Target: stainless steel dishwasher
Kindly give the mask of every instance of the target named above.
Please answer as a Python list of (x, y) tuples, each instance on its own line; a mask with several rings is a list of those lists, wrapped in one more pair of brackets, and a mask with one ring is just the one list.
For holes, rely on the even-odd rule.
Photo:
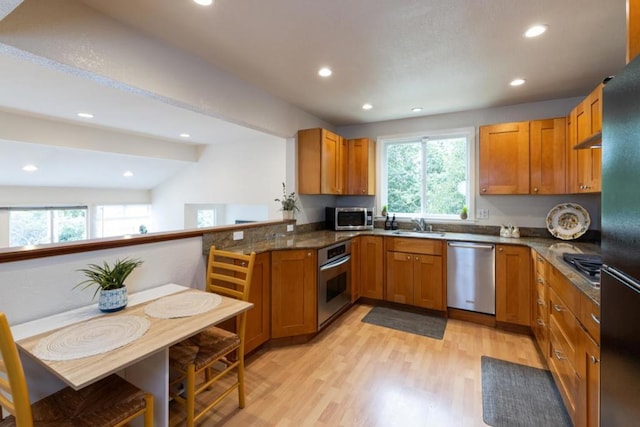
[(447, 251), (447, 307), (489, 314), (495, 314), (495, 246), (490, 244), (467, 242), (448, 242)]

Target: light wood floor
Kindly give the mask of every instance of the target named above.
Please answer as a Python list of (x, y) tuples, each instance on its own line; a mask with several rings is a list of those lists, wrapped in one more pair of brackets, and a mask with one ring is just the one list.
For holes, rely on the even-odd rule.
[[(484, 355), (536, 367), (545, 367), (530, 337), (456, 320), (449, 319), (443, 340), (437, 340), (360, 322), (372, 306), (357, 304), (309, 343), (261, 350), (247, 359), (246, 379), (247, 399), (246, 407), (240, 411), (237, 406), (237, 392), (230, 396), (201, 422), (199, 426), (437, 426), (483, 426), (480, 357)], [(182, 418), (172, 405), (171, 423), (179, 422)]]

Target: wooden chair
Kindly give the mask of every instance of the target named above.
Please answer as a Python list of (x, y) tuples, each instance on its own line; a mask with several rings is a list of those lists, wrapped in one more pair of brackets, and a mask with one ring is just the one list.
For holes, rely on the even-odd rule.
[[(140, 390), (117, 375), (113, 375), (77, 391), (68, 387), (30, 405), (28, 389), (19, 355), (5, 313), (0, 313), (0, 374), (0, 406), (12, 414), (0, 421), (0, 427), (10, 426), (27, 427), (42, 425), (66, 427), (93, 426), (123, 426), (140, 415), (144, 415), (144, 427), (153, 427), (153, 396)], [(0, 411), (0, 418), (5, 413)]]
[[(236, 389), (238, 389), (239, 407), (243, 408), (245, 404), (244, 373), (244, 361), (245, 329), (247, 312), (245, 311), (237, 316), (237, 332), (233, 333), (216, 327), (212, 327), (171, 347), (169, 353), (170, 367), (179, 375), (170, 382), (170, 393), (175, 401), (186, 408), (186, 426), (192, 427), (199, 419)], [(248, 301), (255, 260), (255, 252), (248, 255), (219, 250), (211, 246), (208, 260), (206, 282), (207, 291), (241, 300)], [(238, 377), (233, 384), (222, 391), (211, 401), (203, 404), (204, 408), (196, 408), (196, 396), (208, 389), (215, 383), (236, 369)], [(204, 381), (196, 385), (196, 376), (204, 372)], [(178, 382), (184, 384), (184, 394), (176, 391)], [(214, 364), (222, 369), (214, 369)]]

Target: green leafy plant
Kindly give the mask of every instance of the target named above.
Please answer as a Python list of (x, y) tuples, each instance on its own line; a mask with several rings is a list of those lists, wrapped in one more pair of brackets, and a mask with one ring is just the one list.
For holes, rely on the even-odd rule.
[(297, 199), (294, 191), (288, 194), (287, 194), (286, 190), (286, 186), (284, 182), (282, 184), (283, 197), (274, 199), (274, 201), (281, 203), (282, 210), (287, 211), (301, 211), (297, 205)]
[(140, 259), (134, 259), (125, 258), (121, 260), (116, 260), (111, 267), (106, 261), (102, 266), (95, 264), (89, 264), (87, 269), (76, 270), (84, 273), (87, 279), (77, 284), (74, 288), (81, 286), (86, 289), (92, 286), (96, 286), (96, 290), (93, 296), (95, 298), (99, 291), (104, 290), (112, 290), (121, 288), (125, 286), (124, 282), (129, 275), (133, 272), (133, 270), (143, 263)]

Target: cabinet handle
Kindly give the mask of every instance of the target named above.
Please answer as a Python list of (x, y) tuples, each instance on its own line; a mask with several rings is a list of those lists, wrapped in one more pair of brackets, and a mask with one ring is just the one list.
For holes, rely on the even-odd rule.
[(486, 188), (482, 188), (481, 191), (484, 193), (487, 191)]
[(542, 319), (538, 318), (537, 321), (538, 325), (542, 327), (546, 326), (545, 325)]
[(557, 312), (560, 312), (564, 311), (564, 307), (561, 306), (557, 304), (552, 305)]
[(534, 192), (538, 192), (538, 188), (536, 187), (534, 187)]
[(309, 258), (311, 256), (311, 252), (308, 252), (307, 255)]
[(600, 320), (597, 316), (592, 313), (590, 313), (590, 315), (592, 319), (596, 324), (600, 325)]
[(544, 284), (544, 283), (543, 279), (538, 277), (537, 279), (537, 283), (540, 284)]
[(593, 355), (590, 355), (590, 360), (592, 364), (596, 364), (600, 361)]
[(537, 299), (537, 301), (538, 305), (543, 306), (545, 306), (545, 304), (543, 300), (541, 299)]
[(419, 257), (417, 255), (415, 258), (416, 261), (419, 261)]
[(559, 352), (561, 351), (553, 349), (554, 354), (558, 360), (566, 360), (566, 357), (562, 356), (562, 352)]
[(498, 249), (499, 252), (503, 252), (505, 250), (501, 247), (499, 248)]
[(545, 262), (544, 261), (542, 257), (538, 256), (537, 257), (537, 261), (541, 263)]
[(407, 259), (406, 257), (407, 260), (411, 260), (411, 256), (407, 255)]
[(367, 190), (363, 189), (361, 191), (363, 194), (367, 192), (365, 191)]

